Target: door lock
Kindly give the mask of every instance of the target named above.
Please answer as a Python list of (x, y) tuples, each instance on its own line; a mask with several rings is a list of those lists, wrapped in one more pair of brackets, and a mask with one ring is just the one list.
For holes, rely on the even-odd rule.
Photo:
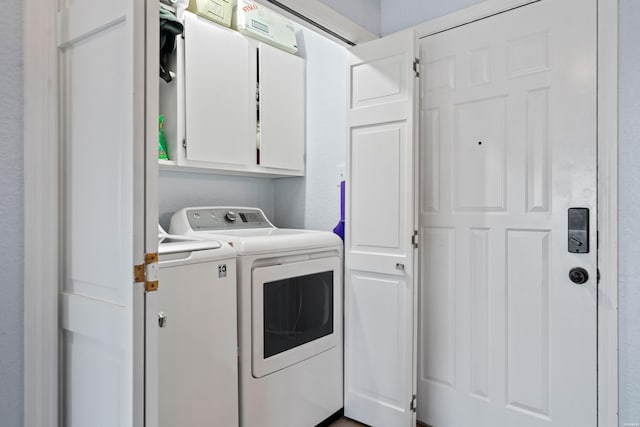
[(568, 211), (568, 251), (571, 253), (589, 253), (589, 209), (585, 208), (570, 208)]
[(584, 268), (578, 267), (576, 267), (571, 269), (569, 273), (569, 277), (572, 282), (576, 284), (581, 285), (587, 282), (589, 277), (588, 273)]

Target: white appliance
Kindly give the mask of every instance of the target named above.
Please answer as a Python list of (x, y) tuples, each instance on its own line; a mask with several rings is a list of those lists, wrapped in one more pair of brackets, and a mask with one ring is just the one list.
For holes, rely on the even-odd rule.
[(238, 271), (238, 316), (240, 347), (240, 426), (288, 427), (314, 426), (340, 410), (343, 406), (342, 241), (332, 233), (306, 230), (278, 229), (271, 224), (259, 208), (198, 207), (181, 209), (172, 216), (171, 233), (217, 239), (231, 244), (237, 253)]
[(237, 353), (236, 268), (235, 251), (228, 245), (213, 241), (175, 241), (159, 244), (159, 289), (148, 296), (157, 299), (157, 312), (147, 314), (147, 331), (158, 334), (158, 353), (149, 354), (147, 375), (157, 375), (157, 389), (158, 427), (172, 427), (237, 426), (239, 422)]
[(287, 18), (257, 3), (245, 0), (238, 0), (236, 5), (233, 8), (234, 10), (231, 27), (246, 35), (264, 42), (291, 53), (296, 53), (298, 49), (297, 41), (293, 22)]

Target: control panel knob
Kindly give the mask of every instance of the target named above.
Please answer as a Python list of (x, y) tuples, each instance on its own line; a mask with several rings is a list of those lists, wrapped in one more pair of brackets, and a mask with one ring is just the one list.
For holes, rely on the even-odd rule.
[(587, 282), (589, 277), (588, 273), (584, 268), (576, 267), (577, 268), (572, 268), (569, 273), (569, 277), (570, 279), (573, 283), (581, 285)]
[(226, 220), (230, 221), (231, 222), (235, 222), (237, 218), (236, 214), (234, 212), (230, 211), (228, 212), (227, 212), (225, 216)]

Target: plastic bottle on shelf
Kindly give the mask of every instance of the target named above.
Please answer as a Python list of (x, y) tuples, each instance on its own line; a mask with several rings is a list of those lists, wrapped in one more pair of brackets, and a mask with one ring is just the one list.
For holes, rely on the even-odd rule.
[(164, 160), (168, 160), (167, 149), (166, 139), (165, 134), (163, 128), (164, 116), (160, 114), (159, 119), (159, 135), (158, 139), (159, 145), (159, 159)]

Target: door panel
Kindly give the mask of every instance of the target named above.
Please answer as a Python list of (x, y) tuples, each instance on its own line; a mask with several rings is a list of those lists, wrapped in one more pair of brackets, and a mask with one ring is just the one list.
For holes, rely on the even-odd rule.
[[(424, 38), (420, 42), (421, 80), (420, 234), (424, 245), (420, 255), (421, 284), (418, 369), (418, 418), (433, 427), (596, 426), (596, 241), (596, 1), (542, 1)], [(590, 254), (569, 254), (567, 246), (567, 208), (588, 207), (591, 214)], [(567, 278), (571, 267), (584, 267), (592, 278), (583, 286), (576, 285)]]
[[(406, 123), (378, 125), (357, 128), (351, 131), (352, 151), (351, 186), (354, 192), (351, 198), (353, 215), (361, 220), (352, 225), (351, 244), (354, 249), (368, 253), (382, 253), (382, 256), (388, 256), (390, 251), (404, 257), (407, 237), (399, 232), (403, 225), (402, 210), (406, 204), (406, 195), (400, 191), (403, 171), (406, 167)], [(386, 227), (380, 227), (376, 233), (370, 233), (380, 225), (385, 223)], [(370, 191), (373, 187), (378, 191)]]
[(390, 427), (415, 425), (415, 414), (410, 407), (415, 388), (414, 357), (414, 249), (411, 240), (414, 228), (413, 161), (414, 98), (413, 91), (416, 80), (412, 68), (414, 56), (413, 32), (404, 32), (352, 48), (349, 71), (350, 87), (348, 119), (349, 135), (347, 154), (347, 197), (345, 250), (345, 415), (369, 425)]
[[(107, 6), (102, 2), (86, 0), (62, 3), (58, 21), (58, 43), (61, 146), (63, 153), (63, 254), (64, 260), (61, 296), (62, 423), (66, 426), (143, 426), (143, 372), (142, 359), (144, 340), (139, 327), (143, 310), (141, 285), (134, 286), (133, 265), (142, 263), (144, 241), (145, 165), (145, 36), (146, 2), (112, 2)], [(155, 150), (150, 153), (157, 153), (157, 131), (151, 136)]]
[(353, 271), (349, 277), (350, 286), (349, 290), (347, 310), (351, 319), (351, 328), (350, 350), (359, 357), (350, 358), (346, 366), (351, 382), (350, 393), (361, 398), (357, 408), (370, 416), (377, 413), (379, 417), (374, 425), (393, 425), (395, 417), (388, 416), (378, 407), (381, 403), (395, 412), (403, 412), (407, 404), (406, 381), (407, 359), (411, 360), (411, 355), (407, 354), (412, 338), (412, 324), (407, 323), (405, 313), (411, 309), (410, 287), (404, 278), (396, 276), (387, 276), (365, 272)]

